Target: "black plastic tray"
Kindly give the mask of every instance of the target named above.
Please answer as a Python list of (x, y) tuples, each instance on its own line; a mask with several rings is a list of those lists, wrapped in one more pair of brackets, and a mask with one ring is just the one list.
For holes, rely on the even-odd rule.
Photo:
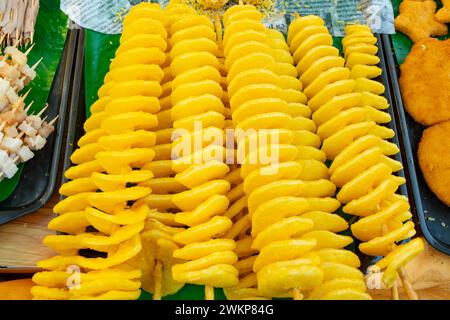
[(400, 125), (402, 143), (406, 161), (405, 163), (408, 174), (410, 176), (411, 198), (414, 202), (415, 210), (418, 216), (421, 229), (424, 236), (433, 247), (440, 251), (450, 255), (450, 208), (440, 201), (429, 188), (421, 172), (417, 157), (417, 153), (418, 145), (425, 127), (415, 122), (413, 118), (405, 112), (398, 81), (399, 67), (393, 49), (391, 37), (387, 35), (383, 35), (382, 39), (387, 62), (389, 67), (389, 71), (392, 94), (394, 98), (394, 103), (397, 120)]
[[(72, 85), (72, 92), (69, 104), (70, 104), (70, 110), (68, 115), (67, 142), (65, 148), (63, 164), (63, 173), (72, 166), (70, 158), (71, 155), (77, 147), (77, 143), (79, 139), (84, 133), (83, 125), (86, 119), (85, 104), (84, 70), (84, 59), (85, 37), (85, 33), (83, 29), (80, 29), (77, 41), (77, 46), (75, 54), (75, 58), (74, 73)], [(61, 178), (61, 184), (62, 184), (68, 181), (63, 174)], [(62, 195), (60, 199), (64, 198)]]
[(70, 30), (67, 37), (63, 54), (53, 81), (48, 100), (49, 107), (46, 113), (50, 119), (59, 116), (54, 133), (48, 137), (48, 141), (44, 149), (36, 153), (35, 157), (25, 164), (21, 177), (15, 190), (9, 197), (0, 203), (0, 225), (35, 211), (42, 207), (50, 198), (55, 188), (57, 179), (61, 153), (63, 144), (68, 100), (73, 69), (73, 64), (78, 35), (78, 31), (74, 30)]

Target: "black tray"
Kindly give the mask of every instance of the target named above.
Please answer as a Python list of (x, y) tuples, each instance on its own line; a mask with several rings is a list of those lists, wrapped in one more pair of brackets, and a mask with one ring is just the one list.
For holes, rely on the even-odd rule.
[(450, 255), (450, 208), (440, 201), (429, 188), (421, 172), (417, 157), (417, 152), (418, 146), (424, 127), (414, 121), (412, 117), (405, 112), (398, 82), (399, 68), (393, 49), (391, 37), (387, 35), (383, 35), (382, 39), (387, 62), (389, 67), (389, 71), (392, 94), (394, 98), (396, 116), (400, 125), (403, 150), (405, 154), (406, 164), (406, 170), (410, 177), (411, 199), (414, 203), (415, 210), (418, 216), (420, 226), (423, 234), (430, 244), (435, 248), (440, 251)]
[[(80, 29), (77, 41), (77, 46), (75, 54), (75, 59), (74, 72), (72, 86), (72, 92), (70, 102), (70, 110), (68, 116), (67, 138), (67, 142), (65, 147), (63, 165), (63, 173), (72, 166), (70, 157), (74, 150), (77, 149), (77, 143), (79, 139), (84, 133), (83, 125), (86, 119), (85, 102), (84, 71), (84, 59), (85, 37), (84, 29)], [(62, 184), (68, 181), (63, 174), (61, 178), (61, 184)], [(60, 199), (65, 197), (60, 195)]]
[(70, 30), (67, 37), (63, 54), (53, 81), (48, 100), (49, 107), (46, 113), (50, 120), (59, 114), (59, 116), (54, 133), (48, 137), (47, 143), (43, 150), (36, 153), (35, 157), (26, 163), (17, 186), (13, 193), (6, 199), (0, 203), (0, 224), (2, 224), (35, 211), (42, 207), (50, 198), (55, 188), (63, 141), (66, 118), (67, 104), (70, 88), (75, 50), (78, 36), (78, 31)]

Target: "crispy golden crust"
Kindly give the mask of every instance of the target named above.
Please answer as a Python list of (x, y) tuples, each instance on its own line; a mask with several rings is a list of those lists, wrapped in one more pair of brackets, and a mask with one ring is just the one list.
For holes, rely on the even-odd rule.
[(448, 206), (450, 206), (450, 121), (446, 121), (428, 128), (423, 133), (420, 143), (419, 142), (418, 155), (419, 163), (424, 177), (428, 185), (438, 198)]
[(435, 15), (436, 20), (442, 23), (450, 23), (450, 0), (441, 0), (443, 5), (443, 7), (437, 11), (437, 12)]
[(436, 20), (435, 15), (436, 8), (437, 6), (434, 0), (417, 1), (405, 0), (400, 5), (399, 10), (400, 14), (395, 19), (395, 29), (409, 36), (413, 42), (417, 42), (423, 39), (428, 38), (431, 36), (437, 36), (446, 35), (448, 32), (447, 25)]
[(425, 125), (432, 125), (450, 119), (450, 49), (450, 39), (444, 41), (440, 41), (436, 39), (429, 38), (416, 43), (412, 48), (404, 63), (400, 66), (401, 72), (399, 82), (405, 107), (409, 114), (418, 122)]

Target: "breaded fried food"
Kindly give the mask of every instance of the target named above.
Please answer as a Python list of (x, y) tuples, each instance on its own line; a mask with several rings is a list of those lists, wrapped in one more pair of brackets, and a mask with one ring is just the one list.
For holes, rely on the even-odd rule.
[(407, 35), (413, 42), (417, 42), (423, 39), (428, 38), (431, 36), (439, 36), (446, 35), (448, 31), (447, 25), (436, 20), (435, 15), (437, 6), (434, 0), (415, 1), (411, 0), (405, 0), (400, 4), (399, 11), (400, 14), (395, 18), (395, 29)]
[(405, 107), (409, 114), (418, 122), (425, 125), (432, 125), (450, 119), (450, 39), (442, 41), (433, 38), (429, 38), (416, 43), (412, 48), (404, 63), (400, 66), (401, 74), (399, 80), (402, 95)]
[(436, 20), (442, 23), (450, 23), (450, 0), (441, 0), (443, 7), (436, 12), (435, 16)]
[(428, 185), (438, 198), (448, 206), (450, 206), (450, 121), (446, 121), (428, 128), (424, 131), (418, 149), (418, 159), (424, 177)]

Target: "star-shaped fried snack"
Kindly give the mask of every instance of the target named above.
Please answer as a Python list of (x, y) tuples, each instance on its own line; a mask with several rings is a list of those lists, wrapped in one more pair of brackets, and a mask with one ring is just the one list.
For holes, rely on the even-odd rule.
[(400, 13), (395, 20), (395, 29), (409, 36), (413, 42), (416, 42), (431, 36), (439, 36), (447, 34), (448, 30), (446, 25), (436, 20), (435, 13), (437, 5), (433, 0), (418, 1), (404, 0), (400, 5)]
[(441, 0), (443, 5), (443, 7), (437, 11), (437, 12), (435, 15), (436, 20), (442, 23), (450, 23), (450, 0)]

